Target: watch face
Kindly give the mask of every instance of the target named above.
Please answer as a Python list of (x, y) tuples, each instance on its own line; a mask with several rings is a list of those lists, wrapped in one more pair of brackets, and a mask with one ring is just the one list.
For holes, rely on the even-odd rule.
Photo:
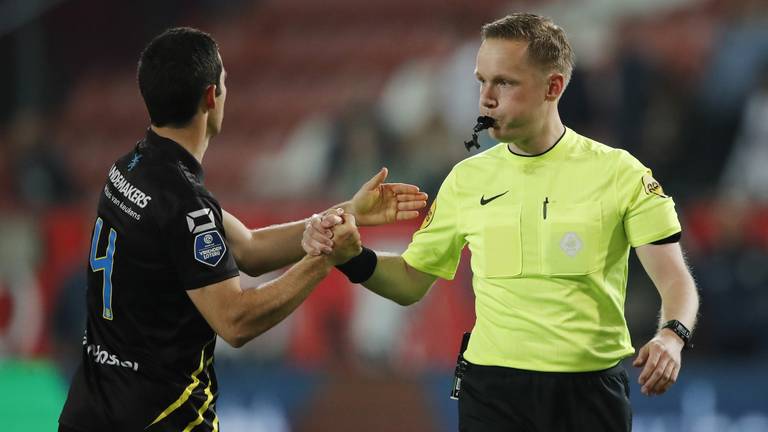
[(689, 341), (691, 333), (682, 323), (677, 320), (670, 320), (661, 327), (664, 328), (668, 328), (677, 334), (683, 341), (686, 347), (690, 347)]

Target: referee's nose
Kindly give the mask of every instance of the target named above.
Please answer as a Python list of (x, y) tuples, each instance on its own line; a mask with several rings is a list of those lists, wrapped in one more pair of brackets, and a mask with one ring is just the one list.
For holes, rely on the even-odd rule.
[(479, 102), (481, 110), (484, 109), (493, 109), (497, 107), (498, 103), (496, 98), (492, 91), (491, 86), (482, 86), (480, 94)]

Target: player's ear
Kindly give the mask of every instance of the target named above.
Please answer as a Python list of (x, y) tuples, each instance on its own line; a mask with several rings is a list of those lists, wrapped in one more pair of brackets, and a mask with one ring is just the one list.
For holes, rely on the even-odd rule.
[(562, 94), (564, 90), (565, 84), (565, 77), (560, 73), (551, 73), (548, 80), (547, 89), (545, 97), (547, 101), (554, 101), (558, 99)]
[(216, 88), (217, 88), (215, 84), (210, 84), (205, 90), (203, 100), (205, 108), (209, 110), (216, 108)]

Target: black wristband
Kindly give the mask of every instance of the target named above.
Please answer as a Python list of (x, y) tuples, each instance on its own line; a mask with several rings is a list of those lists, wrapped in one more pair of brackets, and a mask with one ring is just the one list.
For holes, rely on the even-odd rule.
[(365, 247), (362, 247), (362, 252), (357, 256), (351, 259), (344, 264), (336, 265), (336, 268), (346, 275), (351, 282), (356, 283), (362, 283), (368, 280), (374, 272), (377, 264), (377, 256), (374, 251)]

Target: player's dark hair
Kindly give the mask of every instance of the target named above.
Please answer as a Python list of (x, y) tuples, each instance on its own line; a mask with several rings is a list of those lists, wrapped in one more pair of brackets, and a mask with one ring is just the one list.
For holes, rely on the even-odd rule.
[(562, 28), (556, 25), (551, 19), (534, 14), (520, 13), (515, 13), (484, 25), (481, 30), (482, 40), (491, 39), (501, 39), (523, 41), (528, 42), (528, 57), (536, 64), (548, 70), (552, 70), (562, 73), (567, 84), (571, 76), (575, 61), (573, 51)]
[(218, 53), (218, 47), (214, 39), (208, 34), (196, 29), (185, 27), (180, 27), (167, 30), (153, 39), (142, 52), (139, 60), (137, 76), (140, 90), (145, 102), (152, 124), (159, 127), (165, 126), (182, 127), (188, 124), (194, 116), (206, 88), (215, 83), (217, 96), (221, 93), (220, 76), (223, 68)]

